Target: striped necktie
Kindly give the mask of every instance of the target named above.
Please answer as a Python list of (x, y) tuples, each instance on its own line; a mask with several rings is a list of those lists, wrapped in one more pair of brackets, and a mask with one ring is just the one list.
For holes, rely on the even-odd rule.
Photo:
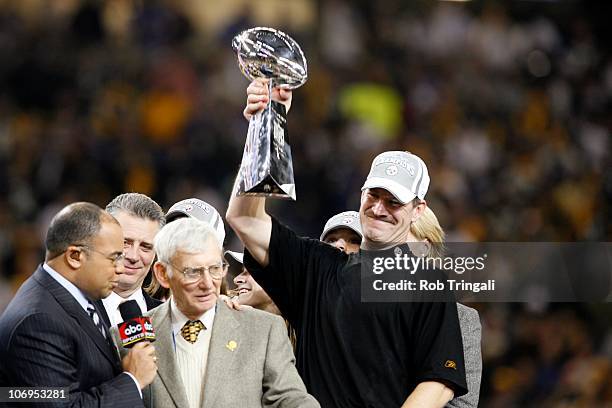
[(87, 311), (97, 329), (98, 329), (105, 339), (107, 339), (106, 331), (105, 330), (102, 322), (93, 305), (90, 302), (87, 307)]

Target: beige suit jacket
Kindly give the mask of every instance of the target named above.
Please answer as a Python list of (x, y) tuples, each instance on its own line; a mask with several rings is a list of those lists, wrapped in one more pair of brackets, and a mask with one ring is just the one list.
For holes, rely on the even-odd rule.
[[(217, 309), (212, 331), (205, 377), (202, 404), (202, 408), (271, 407), (320, 407), (317, 401), (307, 393), (304, 384), (295, 367), (295, 359), (287, 336), (287, 332), (283, 319), (278, 316), (255, 309), (231, 310), (221, 301), (217, 303)], [(142, 390), (145, 406), (153, 408), (188, 408), (187, 397), (176, 362), (170, 315), (170, 301), (146, 313), (151, 318), (156, 334), (156, 340), (154, 344), (158, 358), (158, 374), (151, 385)], [(128, 351), (123, 348), (122, 355)]]

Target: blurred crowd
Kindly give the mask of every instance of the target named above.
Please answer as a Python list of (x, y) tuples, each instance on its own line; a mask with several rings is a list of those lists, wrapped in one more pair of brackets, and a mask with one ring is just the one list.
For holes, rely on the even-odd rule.
[[(293, 106), (288, 118), (298, 202), (275, 202), (271, 211), (302, 234), (317, 237), (326, 219), (337, 212), (358, 208), (360, 188), (374, 154), (386, 149), (408, 149), (420, 155), (429, 166), (432, 182), (427, 199), (452, 241), (610, 241), (612, 196), (611, 140), (612, 62), (609, 37), (602, 21), (606, 6), (568, 2), (432, 2), (312, 0), (278, 1), (72, 1), (32, 0), (0, 4), (0, 311), (43, 257), (42, 241), (50, 216), (69, 202), (85, 200), (104, 206), (115, 195), (129, 191), (145, 192), (165, 208), (186, 197), (199, 197), (224, 212), (240, 159), (248, 124), (242, 116), (248, 80), (242, 76), (230, 44), (233, 36), (244, 29), (261, 24), (287, 31), (300, 43), (308, 59), (309, 81), (294, 93)], [(529, 305), (478, 304), (483, 324), (484, 371), (481, 406), (538, 406), (581, 407), (612, 406), (612, 330), (612, 309), (606, 305), (552, 305), (536, 308)], [(229, 248), (240, 249), (236, 239), (230, 237)]]

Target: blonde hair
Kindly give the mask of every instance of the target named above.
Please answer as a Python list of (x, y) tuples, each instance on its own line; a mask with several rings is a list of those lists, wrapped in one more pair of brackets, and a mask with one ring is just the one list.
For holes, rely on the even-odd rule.
[(144, 288), (145, 292), (150, 296), (154, 298), (162, 301), (166, 301), (170, 296), (170, 292), (169, 288), (165, 288), (160, 284), (155, 275), (155, 273), (151, 273), (151, 280), (148, 285)]
[(418, 219), (410, 225), (410, 231), (415, 238), (420, 241), (427, 241), (431, 244), (427, 256), (434, 258), (443, 256), (445, 251), (444, 243), (445, 237), (445, 233), (440, 224), (434, 212), (427, 206), (424, 211)]

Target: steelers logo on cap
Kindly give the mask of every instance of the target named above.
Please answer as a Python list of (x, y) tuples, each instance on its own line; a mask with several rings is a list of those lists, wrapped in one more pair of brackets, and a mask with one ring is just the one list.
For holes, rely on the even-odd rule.
[(397, 174), (398, 173), (398, 169), (397, 166), (393, 165), (391, 165), (386, 168), (385, 173), (389, 176), (393, 176)]

